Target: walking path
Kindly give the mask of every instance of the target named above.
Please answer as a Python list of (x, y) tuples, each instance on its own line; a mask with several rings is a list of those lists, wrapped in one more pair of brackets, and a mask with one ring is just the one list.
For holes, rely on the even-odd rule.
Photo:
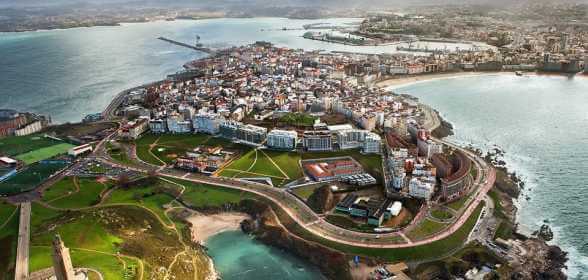
[(20, 204), (20, 210), (19, 229), (17, 249), (17, 254), (15, 272), (15, 280), (27, 280), (29, 273), (29, 256), (30, 228), (31, 206), (31, 202), (24, 202)]

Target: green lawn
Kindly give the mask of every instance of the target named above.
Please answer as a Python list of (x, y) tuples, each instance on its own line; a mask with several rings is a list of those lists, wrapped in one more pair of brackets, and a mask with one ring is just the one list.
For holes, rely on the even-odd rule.
[(310, 185), (299, 187), (296, 188), (292, 190), (292, 192), (301, 198), (306, 199), (312, 195), (314, 191), (315, 190), (322, 186), (319, 184), (313, 184), (315, 185)]
[(61, 142), (52, 139), (43, 137), (43, 135), (39, 134), (23, 136), (15, 136), (7, 137), (0, 139), (0, 154), (2, 154), (10, 156), (14, 156), (26, 153), (35, 150), (55, 145)]
[(298, 163), (300, 157), (297, 153), (289, 152), (284, 152), (265, 150), (251, 150), (238, 159), (234, 161), (221, 172), (220, 175), (226, 177), (246, 178), (253, 177), (261, 177), (266, 176), (271, 178), (274, 185), (278, 187), (301, 177), (302, 173)]
[(43, 192), (42, 201), (48, 202), (61, 197), (67, 195), (76, 190), (73, 181), (73, 177), (66, 177), (61, 180), (53, 185), (49, 187)]
[(321, 237), (312, 234), (301, 227), (292, 223), (284, 212), (277, 209), (277, 213), (281, 219), (282, 223), (287, 224), (289, 230), (294, 233), (308, 240), (314, 241), (346, 253), (350, 255), (355, 255), (375, 257), (380, 258), (389, 262), (421, 260), (431, 259), (450, 252), (458, 248), (464, 243), (474, 226), (483, 207), (483, 203), (481, 203), (472, 214), (460, 229), (450, 236), (444, 239), (425, 245), (410, 248), (388, 249), (383, 249), (365, 248), (345, 245), (330, 241)]
[(186, 190), (181, 198), (184, 202), (196, 208), (209, 207), (220, 207), (228, 203), (239, 203), (242, 199), (254, 197), (253, 195), (248, 193), (221, 187), (207, 185), (171, 178), (167, 178), (170, 180), (186, 186)]
[(23, 154), (19, 154), (16, 158), (23, 161), (27, 165), (56, 156), (61, 154), (65, 154), (71, 148), (75, 146), (67, 143), (61, 143), (55, 145), (34, 150)]
[(156, 191), (155, 186), (138, 186), (127, 189), (118, 188), (112, 192), (110, 196), (104, 201), (104, 205), (115, 204), (133, 204), (145, 207), (152, 211), (164, 221), (167, 225), (171, 225), (172, 221), (165, 215), (163, 205), (167, 204), (174, 200), (173, 196), (166, 193), (158, 192)]
[[(80, 190), (79, 192), (74, 192), (67, 196), (50, 202), (50, 206), (51, 205), (58, 208), (67, 209), (73, 209), (86, 207), (94, 205), (98, 203), (100, 199), (100, 194), (106, 187), (104, 184), (100, 183), (93, 179), (78, 179)], [(73, 186), (73, 179), (71, 183)]]
[(427, 237), (430, 236), (435, 233), (439, 232), (448, 226), (448, 224), (440, 223), (432, 221), (428, 219), (424, 219), (421, 223), (417, 225), (414, 229), (407, 234), (408, 237), (414, 240), (419, 240)]
[(0, 226), (5, 225), (0, 228), (0, 279), (14, 279), (12, 271), (15, 265), (17, 239), (18, 235), (19, 217), (18, 212), (14, 212), (17, 208), (13, 206), (4, 204), (0, 204)]
[[(77, 266), (93, 268), (100, 271), (105, 279), (124, 279), (125, 270), (122, 262), (115, 256), (107, 254), (95, 252), (86, 251), (78, 249), (70, 249), (70, 253), (72, 258), (72, 262)], [(52, 266), (51, 258), (45, 257), (51, 255), (51, 248), (45, 245), (46, 246), (32, 246), (30, 253), (30, 270), (33, 271), (45, 268)], [(127, 266), (131, 266), (138, 267), (137, 261), (133, 259), (122, 257)]]
[(457, 211), (459, 211), (464, 205), (470, 196), (470, 194), (466, 195), (461, 198), (446, 205), (448, 207)]
[[(204, 134), (164, 134), (160, 135), (150, 134), (146, 134), (136, 141), (137, 156), (142, 160), (148, 163), (160, 166), (164, 164), (160, 160), (164, 161), (167, 164), (172, 163), (175, 157), (170, 155), (181, 155), (197, 147), (197, 146), (205, 144), (211, 136)], [(149, 151), (151, 147), (156, 141), (157, 143), (151, 150), (151, 154)]]
[(444, 220), (452, 218), (453, 216), (451, 212), (441, 209), (435, 209), (431, 210), (431, 215), (435, 218), (442, 220)]
[(0, 183), (0, 194), (15, 194), (21, 192), (28, 191), (33, 189), (47, 178), (52, 174), (60, 170), (66, 166), (63, 164), (43, 164), (37, 163), (29, 166), (4, 182)]
[(17, 208), (17, 207), (13, 205), (3, 201), (0, 201), (0, 229), (1, 229), (3, 224), (8, 221), (9, 217), (10, 218)]

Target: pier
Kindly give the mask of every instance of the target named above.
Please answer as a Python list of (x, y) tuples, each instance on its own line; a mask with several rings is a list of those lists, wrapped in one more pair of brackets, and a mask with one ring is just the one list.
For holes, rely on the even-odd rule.
[(215, 51), (209, 48), (196, 45), (192, 45), (174, 40), (164, 37), (158, 37), (157, 39), (170, 43), (175, 45), (184, 47), (192, 49), (198, 51), (204, 52), (208, 54), (213, 55), (215, 54)]

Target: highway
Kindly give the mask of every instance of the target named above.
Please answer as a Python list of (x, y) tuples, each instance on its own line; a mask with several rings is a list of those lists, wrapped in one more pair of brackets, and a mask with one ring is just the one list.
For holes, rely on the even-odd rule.
[(20, 204), (19, 228), (17, 249), (17, 253), (15, 271), (15, 280), (24, 280), (28, 278), (29, 268), (29, 252), (30, 232), (30, 228), (31, 206), (30, 202), (24, 202)]

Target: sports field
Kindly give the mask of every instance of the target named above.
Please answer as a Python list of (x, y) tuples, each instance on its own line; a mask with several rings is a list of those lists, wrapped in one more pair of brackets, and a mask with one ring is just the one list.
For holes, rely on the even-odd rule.
[(26, 164), (30, 164), (38, 162), (58, 155), (67, 153), (67, 151), (71, 148), (75, 146), (67, 143), (62, 143), (47, 147), (41, 148), (16, 156), (16, 158), (22, 161)]
[(7, 180), (0, 183), (0, 194), (3, 195), (14, 194), (34, 189), (38, 185), (54, 173), (62, 169), (67, 165), (63, 164), (55, 163), (47, 164), (36, 163), (27, 167), (23, 170), (18, 173)]
[(39, 149), (56, 145), (61, 143), (59, 141), (44, 137), (45, 136), (38, 134), (33, 135), (23, 136), (16, 136), (8, 137), (0, 139), (0, 154), (6, 155), (11, 157), (15, 156)]

